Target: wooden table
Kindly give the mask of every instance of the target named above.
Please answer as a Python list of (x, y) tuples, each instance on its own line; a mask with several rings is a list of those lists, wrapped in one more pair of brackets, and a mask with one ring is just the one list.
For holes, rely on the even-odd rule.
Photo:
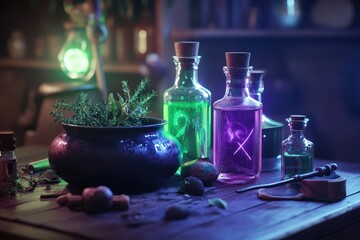
[[(331, 203), (312, 201), (266, 201), (258, 199), (256, 190), (239, 194), (234, 191), (240, 186), (226, 185), (217, 183), (212, 187), (207, 188), (204, 196), (191, 196), (178, 194), (176, 186), (173, 181), (153, 192), (131, 196), (131, 205), (129, 211), (112, 211), (100, 214), (92, 215), (79, 211), (73, 211), (56, 203), (54, 199), (40, 200), (40, 194), (47, 194), (61, 190), (66, 184), (54, 184), (49, 191), (43, 186), (36, 187), (34, 192), (18, 194), (16, 198), (0, 200), (0, 239), (52, 239), (200, 239), (279, 239), (283, 238), (300, 239), (317, 239), (321, 238), (332, 239), (356, 239), (360, 234), (360, 164), (354, 164), (338, 162), (339, 169), (336, 173), (347, 178), (347, 197), (339, 202)], [(16, 149), (19, 165), (46, 157), (47, 149), (43, 147), (35, 146)], [(176, 203), (182, 203), (190, 209), (190, 215), (186, 220), (168, 221), (163, 219), (166, 209)], [(229, 203), (226, 211), (208, 204), (208, 199), (219, 197)], [(280, 175), (279, 171), (262, 173), (261, 183), (278, 180)], [(141, 214), (144, 218), (143, 223), (137, 226), (130, 226), (127, 217), (133, 214)], [(320, 166), (326, 162), (317, 160), (314, 166)]]

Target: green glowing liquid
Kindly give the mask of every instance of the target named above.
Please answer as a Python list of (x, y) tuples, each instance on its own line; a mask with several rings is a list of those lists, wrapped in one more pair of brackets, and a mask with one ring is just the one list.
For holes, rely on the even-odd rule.
[(313, 171), (312, 170), (312, 157), (310, 153), (308, 154), (290, 154), (286, 152), (285, 151), (283, 158), (283, 169), (284, 173), (283, 174), (284, 178), (290, 178), (292, 177), (296, 174), (301, 174), (309, 172)]
[(80, 49), (72, 48), (67, 50), (64, 54), (64, 63), (67, 70), (68, 71), (75, 74), (84, 73), (88, 71), (90, 67), (90, 63), (88, 55), (85, 51), (84, 51)]
[(164, 119), (168, 121), (168, 125), (165, 125), (165, 130), (176, 138), (180, 142), (183, 155), (183, 162), (195, 159), (201, 157), (209, 157), (210, 145), (210, 121), (211, 117), (210, 106), (208, 102), (201, 101), (197, 102), (164, 102)]

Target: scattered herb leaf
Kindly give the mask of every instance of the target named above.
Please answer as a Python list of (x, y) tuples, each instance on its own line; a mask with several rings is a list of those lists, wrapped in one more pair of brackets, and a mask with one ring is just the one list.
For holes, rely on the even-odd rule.
[(182, 193), (199, 196), (202, 196), (204, 192), (204, 187), (203, 182), (195, 177), (190, 176), (185, 178), (180, 182), (179, 188), (179, 192)]
[(221, 209), (222, 209), (226, 210), (227, 208), (227, 202), (220, 198), (211, 198), (213, 199), (209, 199), (208, 202), (211, 206), (215, 206)]
[(2, 181), (0, 181), (0, 199), (15, 196), (17, 192), (23, 192), (24, 190), (24, 188), (17, 178), (13, 178), (8, 180)]

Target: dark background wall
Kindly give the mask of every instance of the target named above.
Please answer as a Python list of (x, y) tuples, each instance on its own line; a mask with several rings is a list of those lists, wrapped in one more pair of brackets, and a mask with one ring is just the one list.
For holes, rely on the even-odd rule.
[[(248, 25), (237, 28), (229, 26), (223, 27), (214, 25), (214, 20), (207, 20), (208, 26), (200, 27), (194, 24), (194, 16), (199, 18), (199, 14), (206, 14), (203, 10), (194, 9), (194, 4), (189, 4), (175, 2), (173, 6), (169, 8), (165, 18), (170, 19), (165, 25), (165, 38), (168, 37), (168, 60), (174, 53), (172, 41), (185, 40), (195, 40), (200, 42), (200, 53), (202, 57), (199, 67), (199, 82), (212, 92), (212, 100), (215, 101), (223, 97), (225, 89), (225, 78), (221, 67), (225, 65), (225, 51), (251, 51), (251, 64), (256, 69), (265, 69), (267, 73), (264, 79), (265, 89), (263, 96), (264, 112), (268, 116), (285, 124), (284, 131), (284, 137), (289, 134), (285, 119), (291, 114), (305, 114), (310, 120), (305, 134), (315, 145), (315, 157), (337, 160), (354, 161), (359, 160), (355, 151), (360, 145), (360, 97), (358, 93), (360, 89), (360, 76), (359, 72), (360, 52), (360, 27), (359, 23), (360, 9), (358, 1), (350, 1), (352, 8), (353, 17), (350, 23), (344, 27), (321, 26), (315, 23), (312, 16), (315, 5), (318, 1), (298, 1), (301, 5), (301, 18), (296, 26), (286, 28), (277, 24), (272, 13), (272, 7), (281, 1), (247, 1), (252, 7), (256, 7), (260, 13), (257, 25), (250, 29)], [(341, 10), (342, 5), (337, 5), (320, 12), (333, 12), (333, 18), (341, 20), (343, 16), (337, 16), (336, 9)], [(214, 1), (193, 1), (199, 4), (214, 5), (220, 12), (219, 1)], [(224, 12), (228, 22), (232, 11), (231, 8)], [(170, 75), (164, 84), (171, 85), (174, 78)]]
[[(263, 95), (264, 111), (269, 117), (285, 123), (285, 118), (292, 114), (306, 114), (310, 120), (305, 135), (315, 143), (315, 157), (337, 160), (358, 161), (356, 150), (360, 145), (360, 75), (359, 71), (360, 55), (360, 2), (355, 0), (349, 1), (341, 1), (331, 0), (323, 9), (333, 12), (327, 26), (316, 24), (312, 15), (316, 6), (321, 0), (300, 0), (301, 18), (295, 26), (285, 28), (278, 23), (274, 14), (274, 6), (287, 1), (276, 0), (270, 1), (248, 0), (150, 0), (154, 5), (157, 21), (153, 27), (159, 30), (155, 40), (158, 46), (156, 50), (160, 55), (162, 62), (166, 67), (167, 75), (151, 83), (158, 91), (159, 95), (153, 109), (153, 116), (161, 117), (161, 99), (164, 90), (173, 84), (175, 75), (172, 60), (174, 53), (173, 42), (180, 40), (196, 40), (200, 42), (200, 53), (202, 57), (199, 67), (199, 82), (212, 92), (212, 100), (215, 101), (223, 97), (225, 89), (225, 78), (221, 68), (225, 63), (224, 52), (229, 51), (248, 51), (252, 53), (251, 62), (255, 69), (266, 69), (267, 73), (264, 79), (265, 91)], [(7, 62), (8, 56), (7, 42), (11, 33), (15, 30), (22, 30), (27, 37), (43, 33), (59, 36), (60, 42), (64, 41), (65, 33), (62, 24), (68, 17), (63, 10), (63, 1), (32, 0), (34, 1), (5, 1), (0, 9), (0, 130), (17, 129), (19, 117), (23, 114), (29, 103), (30, 92), (36, 90), (40, 84), (45, 83), (68, 81), (60, 70), (53, 67), (34, 68), (30, 67), (23, 68), (4, 66), (1, 62)], [(106, 72), (110, 91), (120, 90), (120, 80), (129, 80), (133, 84), (141, 80), (141, 72)], [(334, 22), (340, 22), (349, 15), (341, 15), (343, 5), (339, 2), (351, 3), (351, 21), (343, 26), (333, 26)], [(231, 16), (244, 16), (238, 26), (231, 25)], [(256, 21), (251, 23), (249, 15), (244, 9), (257, 12)], [(233, 4), (239, 2), (244, 4), (237, 8), (232, 8)], [(288, 136), (288, 127), (284, 126), (284, 135)], [(334, 2), (340, 5), (327, 9)], [(57, 11), (49, 11), (49, 6), (53, 6)], [(198, 22), (202, 15), (203, 22)]]

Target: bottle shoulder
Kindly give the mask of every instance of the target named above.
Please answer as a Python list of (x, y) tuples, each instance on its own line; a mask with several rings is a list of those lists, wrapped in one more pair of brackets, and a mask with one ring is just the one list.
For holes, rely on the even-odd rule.
[(164, 101), (206, 101), (211, 102), (211, 95), (210, 91), (203, 87), (178, 87), (174, 86), (170, 88), (166, 90), (165, 90), (163, 95)]
[(288, 146), (292, 145), (297, 146), (301, 146), (309, 148), (311, 148), (315, 145), (312, 142), (303, 137), (304, 138), (300, 138), (296, 137), (290, 135), (289, 137), (282, 141), (282, 145), (285, 146), (287, 145)]
[(305, 138), (304, 137), (304, 141), (307, 146), (312, 147), (314, 146), (313, 142)]
[(252, 110), (257, 109), (262, 110), (262, 106), (263, 107), (262, 103), (250, 97), (225, 97), (216, 101), (215, 101), (213, 105), (214, 109), (224, 110), (229, 109), (247, 109)]

